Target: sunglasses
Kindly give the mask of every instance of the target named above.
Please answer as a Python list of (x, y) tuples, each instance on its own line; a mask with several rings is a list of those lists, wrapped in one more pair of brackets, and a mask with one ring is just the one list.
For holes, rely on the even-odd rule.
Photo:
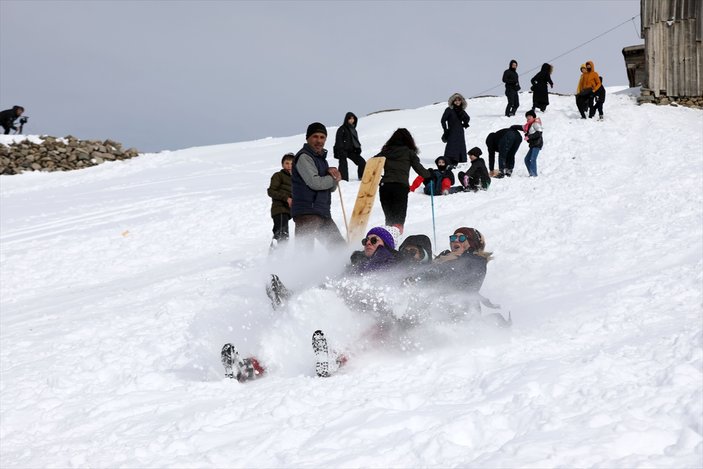
[(462, 234), (460, 235), (450, 235), (449, 238), (450, 242), (454, 242), (458, 241), (460, 242), (464, 242), (468, 240), (468, 238), (466, 235)]
[(370, 236), (365, 238), (361, 240), (362, 246), (366, 246), (366, 245), (369, 241), (372, 245), (376, 245), (380, 240), (381, 239), (375, 236)]

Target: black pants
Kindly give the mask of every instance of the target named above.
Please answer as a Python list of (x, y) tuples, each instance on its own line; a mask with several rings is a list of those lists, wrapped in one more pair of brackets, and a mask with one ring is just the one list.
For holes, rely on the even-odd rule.
[(10, 130), (14, 127), (10, 126), (2, 125), (2, 126), (4, 130), (4, 134), (6, 135), (10, 134)]
[(589, 111), (589, 118), (591, 118), (596, 114), (596, 110), (598, 112), (599, 116), (603, 117), (603, 101), (600, 99), (596, 97)]
[(508, 169), (512, 171), (514, 169), (515, 159), (515, 155), (522, 141), (521, 135), (514, 132), (509, 132), (499, 141), (499, 169), (501, 170)]
[(350, 160), (357, 165), (357, 171), (358, 179), (361, 180), (365, 169), (366, 160), (358, 153), (351, 153), (345, 157), (346, 156), (340, 156), (339, 159), (338, 171), (339, 170), (343, 180), (349, 181), (348, 166), (348, 160)]
[(287, 241), (289, 238), (289, 222), (290, 218), (291, 218), (289, 214), (282, 213), (272, 216), (273, 222), (273, 239), (280, 241)]
[(577, 107), (582, 118), (584, 118), (587, 116), (585, 114), (586, 110), (591, 110), (593, 106), (593, 92), (582, 92), (576, 96)]
[(379, 191), (379, 197), (385, 217), (385, 224), (389, 226), (396, 225), (404, 225), (407, 213), (408, 196), (409, 188), (407, 184), (397, 183), (381, 183)]
[(306, 251), (312, 251), (314, 247), (314, 240), (316, 239), (321, 242), (327, 247), (332, 247), (335, 245), (344, 245), (345, 241), (333, 219), (311, 214), (309, 215), (300, 215), (293, 218), (295, 225), (295, 236), (296, 250)]
[(519, 96), (517, 90), (511, 89), (506, 88), (505, 94), (508, 100), (508, 102), (505, 111), (505, 115), (509, 117), (510, 116), (515, 114), (519, 106)]

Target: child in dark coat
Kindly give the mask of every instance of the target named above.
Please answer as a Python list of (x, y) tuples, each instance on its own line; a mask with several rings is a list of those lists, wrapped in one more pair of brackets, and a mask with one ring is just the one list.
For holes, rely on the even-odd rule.
[(455, 180), (451, 167), (447, 165), (447, 159), (441, 155), (434, 161), (437, 167), (436, 169), (428, 170), (433, 174), (428, 178), (424, 178), (421, 176), (416, 177), (409, 189), (413, 193), (424, 181), (424, 194), (429, 195), (433, 190), (433, 195), (446, 195), (450, 193), (450, 187), (454, 184)]
[(291, 173), (295, 154), (288, 153), (283, 156), (281, 161), (282, 169), (272, 175), (267, 192), (272, 201), (271, 208), (271, 216), (273, 220), (273, 239), (270, 246), (271, 251), (277, 247), (278, 243), (287, 241), (289, 238), (289, 221), (291, 217), (292, 193)]
[(479, 190), (487, 190), (491, 183), (491, 179), (485, 164), (485, 161), (481, 158), (482, 152), (477, 146), (468, 151), (469, 158), (471, 162), (471, 166), (467, 172), (459, 172), (459, 179), (465, 191), (470, 191), (475, 192)]

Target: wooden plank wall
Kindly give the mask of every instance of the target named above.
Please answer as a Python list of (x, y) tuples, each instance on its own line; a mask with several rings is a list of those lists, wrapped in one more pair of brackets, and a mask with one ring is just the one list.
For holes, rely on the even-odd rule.
[(641, 15), (642, 35), (645, 40), (645, 52), (647, 64), (648, 80), (647, 88), (653, 91), (656, 97), (662, 94), (673, 97), (692, 97), (703, 96), (703, 12), (702, 8), (703, 0), (641, 0)]

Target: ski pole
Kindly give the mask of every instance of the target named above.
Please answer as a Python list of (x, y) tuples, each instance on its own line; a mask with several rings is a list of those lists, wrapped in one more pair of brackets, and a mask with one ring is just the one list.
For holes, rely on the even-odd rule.
[(436, 233), (435, 219), (434, 202), (434, 181), (433, 179), (430, 183), (431, 206), (432, 210), (432, 214), (433, 234), (433, 241), (435, 249), (437, 248)]
[(341, 185), (339, 182), (337, 185), (337, 190), (339, 194), (341, 207), (343, 215), (344, 222), (347, 236), (347, 240), (348, 244), (350, 242), (349, 235), (349, 229), (347, 221), (347, 218), (344, 206), (343, 198), (341, 192)]

